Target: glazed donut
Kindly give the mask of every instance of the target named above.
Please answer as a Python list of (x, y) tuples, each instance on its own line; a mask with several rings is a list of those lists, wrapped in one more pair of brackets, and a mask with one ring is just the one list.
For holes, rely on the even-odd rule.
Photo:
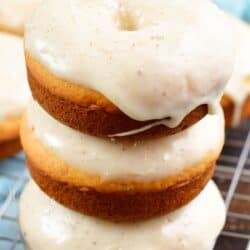
[(153, 250), (165, 249), (170, 250), (212, 250), (219, 233), (223, 226), (225, 221), (225, 207), (218, 190), (214, 183), (210, 182), (203, 192), (196, 198), (186, 206), (168, 215), (166, 215), (143, 222), (119, 224), (105, 221), (79, 214), (60, 205), (43, 193), (34, 182), (30, 182), (26, 188), (21, 198), (19, 218), (22, 234), (28, 250), (34, 250), (78, 250), (82, 249), (95, 250), (111, 249), (130, 250), (148, 249)]
[(33, 178), (45, 192), (62, 204), (79, 212), (115, 221), (138, 220), (173, 211), (193, 199), (204, 187), (213, 174), (215, 163), (221, 151), (224, 141), (224, 118), (221, 108), (217, 114), (207, 116), (191, 127), (175, 135), (145, 140), (121, 141), (112, 139), (100, 138), (78, 132), (60, 123), (45, 112), (37, 102), (31, 101), (27, 113), (22, 123), (21, 132), (22, 143), (26, 153), (28, 165)]
[(234, 69), (233, 74), (225, 90), (225, 93), (221, 103), (224, 110), (225, 116), (226, 126), (229, 127), (233, 126), (234, 127), (240, 124), (240, 122), (250, 116), (250, 45), (250, 29), (249, 25), (240, 20), (228, 15), (230, 22), (234, 29), (235, 35), (234, 37), (237, 39), (237, 46), (236, 61)]
[(19, 151), (21, 148), (19, 137), (19, 128), (22, 114), (28, 101), (30, 94), (26, 74), (25, 64), (23, 52), (23, 43), (21, 38), (11, 35), (4, 33), (0, 33), (0, 48), (1, 52), (0, 61), (0, 159), (7, 157)]
[[(234, 47), (232, 36), (232, 29), (227, 18), (217, 8), (211, 1), (206, 0), (202, 1), (192, 0), (193, 4), (186, 0), (171, 1), (159, 0), (156, 5), (154, 0), (111, 0), (89, 1), (50, 0), (44, 1), (34, 14), (27, 26), (25, 37), (25, 50), (29, 80), (33, 96), (48, 113), (64, 124), (85, 133), (101, 137), (134, 136), (171, 135), (184, 130), (203, 118), (208, 112), (212, 112), (219, 101), (222, 91), (231, 75), (234, 63)], [(54, 14), (60, 4), (60, 13)]]
[(0, 3), (0, 30), (3, 31), (13, 33), (19, 35), (23, 35), (25, 23), (30, 16), (32, 12), (35, 8), (42, 0), (1, 0)]

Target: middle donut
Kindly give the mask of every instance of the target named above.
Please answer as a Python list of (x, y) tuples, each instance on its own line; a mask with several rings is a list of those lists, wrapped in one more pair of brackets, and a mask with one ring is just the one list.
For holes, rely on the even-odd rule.
[(115, 221), (138, 220), (173, 211), (182, 206), (197, 196), (210, 179), (213, 173), (216, 161), (221, 151), (224, 141), (224, 118), (221, 108), (215, 115), (208, 115), (191, 127), (175, 135), (141, 140), (123, 140), (100, 138), (78, 132), (60, 123), (44, 111), (42, 107), (33, 100), (22, 123), (21, 134), (23, 146), (27, 156), (27, 161), (32, 177), (44, 191), (56, 200), (66, 206), (82, 213)]

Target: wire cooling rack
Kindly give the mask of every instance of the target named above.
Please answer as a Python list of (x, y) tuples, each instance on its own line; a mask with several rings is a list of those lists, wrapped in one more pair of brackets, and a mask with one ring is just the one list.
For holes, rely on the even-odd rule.
[(21, 153), (6, 161), (0, 162), (0, 250), (23, 250), (24, 248), (21, 239), (19, 229), (18, 221), (19, 201), (20, 195), (26, 183), (29, 179), (29, 174), (25, 168), (24, 155)]
[(249, 156), (250, 148), (250, 121), (246, 121), (240, 128), (231, 129), (226, 131), (226, 143), (221, 156), (217, 164), (217, 169), (214, 178), (222, 193), (225, 200), (227, 211), (227, 218), (226, 225), (223, 232), (216, 245), (215, 250), (250, 250), (250, 246), (249, 242), (250, 238), (250, 160)]
[[(214, 250), (250, 250), (250, 164), (250, 159), (249, 155), (250, 147), (250, 121), (246, 121), (240, 128), (228, 130), (226, 134), (226, 143), (221, 157), (218, 162), (218, 166), (214, 178), (220, 188), (225, 199), (228, 214), (225, 228), (216, 245)], [(24, 157), (21, 153), (6, 161), (0, 162), (0, 250), (19, 250), (24, 249), (20, 235), (18, 223), (18, 202), (24, 186), (29, 179), (29, 174), (25, 168)]]

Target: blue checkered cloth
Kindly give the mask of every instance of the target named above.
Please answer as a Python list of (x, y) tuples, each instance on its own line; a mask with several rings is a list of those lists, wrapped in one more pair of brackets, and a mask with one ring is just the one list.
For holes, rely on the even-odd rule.
[(19, 250), (23, 250), (23, 246), (20, 240), (20, 235), (18, 221), (19, 201), (20, 195), (25, 185), (29, 178), (29, 174), (25, 167), (24, 155), (21, 153), (9, 159), (4, 161), (0, 161), (0, 249), (6, 250), (11, 249)]

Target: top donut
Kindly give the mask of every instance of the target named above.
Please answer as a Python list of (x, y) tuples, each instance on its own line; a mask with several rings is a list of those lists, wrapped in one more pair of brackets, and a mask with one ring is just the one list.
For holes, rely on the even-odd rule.
[(232, 73), (234, 62), (234, 47), (231, 26), (224, 14), (209, 0), (60, 0), (49, 0), (43, 2), (35, 12), (27, 26), (25, 36), (25, 50), (30, 84), (35, 98), (52, 115), (64, 123), (83, 132), (100, 136), (130, 136), (135, 134), (158, 133), (161, 129), (166, 134), (173, 134), (195, 123), (217, 106), (223, 90)]
[(6, 31), (12, 33), (18, 34), (19, 35), (23, 35), (25, 23), (30, 16), (33, 10), (42, 0), (1, 0), (0, 3), (0, 30)]

